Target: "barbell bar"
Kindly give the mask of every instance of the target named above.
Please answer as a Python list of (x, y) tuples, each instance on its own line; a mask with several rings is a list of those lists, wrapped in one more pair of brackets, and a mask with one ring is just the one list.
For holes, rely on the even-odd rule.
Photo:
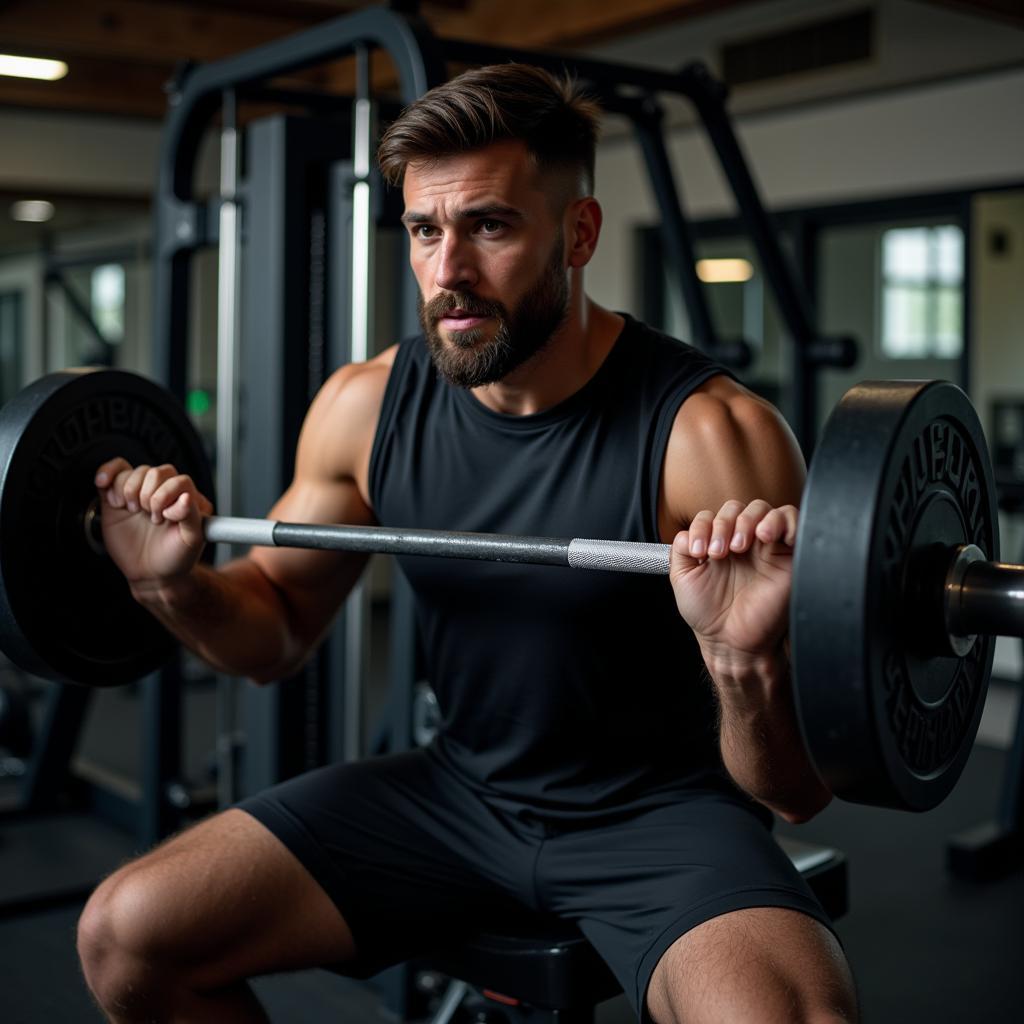
[[(964, 392), (945, 382), (880, 381), (857, 385), (836, 406), (816, 450), (803, 496), (793, 562), (790, 635), (794, 697), (804, 741), (820, 773), (837, 796), (874, 805), (926, 810), (944, 799), (961, 773), (974, 740), (989, 679), (996, 634), (1024, 636), (1024, 567), (999, 563), (996, 491), (981, 426)], [(102, 549), (93, 479), (97, 466), (118, 455), (137, 465), (170, 463), (192, 476), (201, 492), (213, 497), (211, 472), (200, 439), (178, 403), (157, 385), (133, 374), (107, 370), (56, 373), (33, 383), (0, 410), (0, 643), (12, 660), (35, 675), (94, 686), (119, 684), (153, 671), (172, 653), (177, 643), (133, 599), (123, 577)], [(204, 521), (208, 541), (463, 558), (655, 574), (668, 571), (669, 546), (616, 540), (564, 539), (373, 527), (301, 524), (213, 516)]]
[(204, 520), (204, 536), (207, 541), (250, 545), (440, 557), (649, 574), (668, 574), (669, 546), (664, 544), (607, 540), (567, 539), (499, 534), (345, 525), (302, 524), (259, 519), (211, 516)]
[[(252, 546), (294, 548), (464, 559), (553, 566), (601, 571), (661, 575), (669, 573), (670, 544), (577, 538), (567, 539), (517, 535), (346, 525), (295, 523), (256, 518), (213, 516), (203, 519), (204, 538), (208, 542)], [(945, 636), (958, 657), (964, 655), (978, 634), (1024, 637), (1024, 565), (987, 561), (978, 547), (966, 544), (950, 552), (949, 565), (941, 585), (942, 601), (941, 621), (945, 626)], [(97, 517), (90, 515), (86, 519), (95, 536)]]

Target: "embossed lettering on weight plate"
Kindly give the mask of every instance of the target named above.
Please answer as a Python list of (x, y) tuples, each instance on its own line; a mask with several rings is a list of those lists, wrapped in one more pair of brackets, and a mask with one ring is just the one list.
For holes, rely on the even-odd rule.
[[(983, 491), (974, 446), (954, 422), (940, 417), (927, 425), (914, 440), (901, 467), (884, 534), (882, 578), (885, 594), (898, 594), (915, 518), (922, 499), (938, 488), (952, 495), (965, 521), (968, 542), (976, 544), (984, 551), (991, 551), (990, 525), (983, 514)], [(885, 692), (885, 710), (897, 751), (910, 770), (921, 777), (939, 770), (957, 754), (973, 716), (979, 693), (985, 644), (978, 643), (956, 665), (950, 687), (944, 699), (933, 706), (922, 702), (915, 691), (906, 657), (905, 637), (897, 635), (885, 648), (880, 668)]]
[(35, 495), (41, 494), (48, 496), (53, 493), (54, 479), (67, 472), (70, 462), (99, 439), (111, 434), (142, 442), (154, 464), (170, 463), (182, 466), (181, 449), (173, 433), (159, 415), (146, 405), (121, 396), (105, 396), (84, 402), (70, 411), (53, 431), (30, 469), (29, 490)]

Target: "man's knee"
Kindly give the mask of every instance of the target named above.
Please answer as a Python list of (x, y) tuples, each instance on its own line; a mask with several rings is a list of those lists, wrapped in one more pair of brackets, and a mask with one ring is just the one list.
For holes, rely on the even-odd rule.
[(102, 1007), (129, 1010), (129, 1004), (148, 999), (161, 985), (174, 964), (166, 937), (160, 928), (166, 917), (158, 887), (145, 868), (130, 864), (105, 880), (90, 897), (78, 922), (77, 947), (86, 982)]
[(857, 1002), (852, 975), (838, 941), (823, 925), (800, 913), (774, 908), (757, 908), (717, 917), (681, 937), (664, 955), (651, 979), (646, 1002), (655, 1024), (677, 1024), (726, 1019), (833, 1024), (858, 1020)]

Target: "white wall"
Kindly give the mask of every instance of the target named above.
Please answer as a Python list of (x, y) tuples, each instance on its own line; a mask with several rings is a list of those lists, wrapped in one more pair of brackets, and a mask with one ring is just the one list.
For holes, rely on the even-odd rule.
[[(883, 95), (877, 95), (737, 118), (736, 129), (767, 208), (782, 208), (926, 193), (1024, 181), (1024, 68)], [(657, 221), (640, 155), (631, 139), (616, 137), (601, 145), (597, 165), (597, 192), (606, 214), (601, 243), (589, 270), (589, 290), (599, 301), (618, 309), (633, 310), (632, 278), (628, 270), (635, 262), (633, 228)], [(695, 219), (733, 214), (735, 207), (707, 142), (697, 128), (672, 132), (668, 142), (686, 208)]]
[[(977, 196), (974, 203), (974, 223), (972, 272), (974, 295), (972, 315), (973, 342), (972, 357), (972, 398), (988, 430), (991, 399), (1002, 396), (1019, 398), (1024, 392), (1024, 190)], [(1001, 526), (1002, 558), (1007, 561), (1018, 562), (1024, 549), (1024, 516), (1004, 517)], [(1020, 678), (1024, 671), (1019, 640), (1000, 639), (997, 645), (995, 672), (1009, 678)], [(1005, 253), (993, 252), (992, 239), (995, 231), (1004, 232), (1009, 241)]]
[(77, 115), (73, 116), (17, 110), (0, 110), (0, 188), (17, 188), (30, 185), (41, 191), (89, 192), (143, 195), (151, 191), (155, 175), (160, 127), (159, 123)]
[[(984, 194), (975, 198), (973, 209), (974, 228), (972, 240), (972, 282), (973, 288), (972, 331), (973, 335), (971, 392), (975, 402), (986, 417), (991, 399), (1002, 395), (1019, 397), (1024, 390), (1024, 189), (1014, 191)], [(996, 232), (1004, 233), (1009, 242), (1004, 253), (993, 251), (993, 239)]]
[[(782, 75), (734, 87), (732, 108), (738, 113), (781, 108), (802, 101), (892, 89), (901, 86), (1024, 63), (1024, 31), (975, 11), (940, 5), (932, 0), (819, 0), (760, 0), (756, 3), (726, 4), (721, 10), (616, 39), (587, 49), (588, 53), (601, 58), (672, 71), (695, 59), (720, 72), (722, 47), (800, 29), (870, 7), (874, 15), (875, 28), (869, 56), (810, 72)], [(672, 116), (692, 118), (682, 105), (671, 111)]]
[[(0, 108), (0, 190), (18, 190), (28, 188), (39, 193), (56, 192), (137, 197), (150, 195), (156, 181), (161, 123), (142, 119), (118, 119), (107, 117)], [(200, 152), (197, 186), (206, 191), (216, 183), (216, 148), (208, 138)]]

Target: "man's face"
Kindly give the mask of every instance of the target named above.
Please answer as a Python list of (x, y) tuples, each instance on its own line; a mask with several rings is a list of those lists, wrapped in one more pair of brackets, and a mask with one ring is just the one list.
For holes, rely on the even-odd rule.
[(543, 348), (567, 316), (569, 291), (562, 226), (550, 190), (556, 185), (540, 173), (522, 142), (500, 142), (481, 150), (408, 166), (404, 182), (405, 213), (402, 218), (410, 233), (411, 264), (420, 288), (420, 319), (434, 363), (441, 374), (454, 385), (472, 388), (499, 381)]

